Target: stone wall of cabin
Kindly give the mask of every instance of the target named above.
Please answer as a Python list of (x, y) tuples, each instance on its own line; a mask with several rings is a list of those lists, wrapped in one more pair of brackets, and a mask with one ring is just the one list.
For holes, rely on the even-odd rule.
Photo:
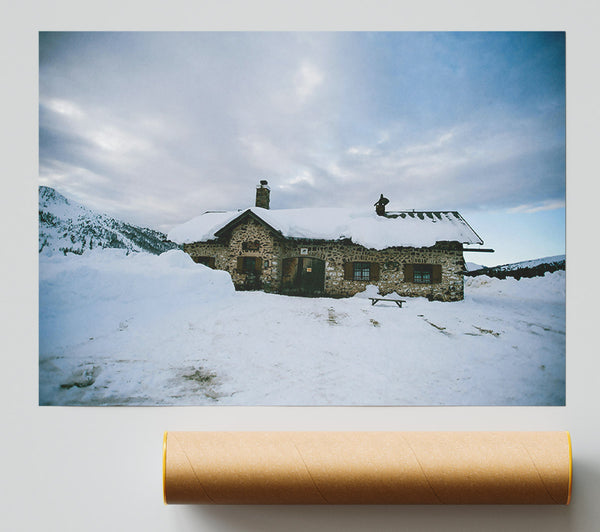
[[(228, 242), (201, 242), (184, 245), (184, 250), (195, 259), (199, 257), (214, 257), (214, 268), (230, 272), (234, 284), (238, 290), (246, 289), (247, 275), (238, 271), (238, 256), (260, 257), (263, 266), (260, 275), (261, 289), (268, 292), (277, 292), (281, 289), (282, 263), (285, 258), (306, 257), (320, 259), (325, 262), (325, 295), (332, 297), (348, 297), (365, 290), (367, 285), (376, 284), (383, 295), (395, 292), (402, 296), (413, 297), (420, 296), (439, 301), (455, 301), (464, 299), (464, 285), (463, 280), (464, 262), (461, 243), (445, 243), (426, 248), (390, 248), (383, 250), (368, 249), (350, 242), (282, 239), (262, 225), (250, 219), (233, 229)], [(441, 265), (441, 283), (417, 284), (404, 279), (404, 264)], [(344, 262), (367, 262), (379, 263), (379, 278), (378, 282), (344, 280)]]
[[(432, 300), (447, 301), (455, 301), (464, 299), (464, 285), (463, 280), (464, 262), (461, 244), (455, 243), (440, 244), (427, 248), (390, 248), (382, 250), (368, 249), (354, 243), (321, 241), (298, 240), (293, 242), (287, 241), (282, 247), (282, 258), (301, 256), (301, 248), (307, 249), (305, 256), (325, 260), (325, 294), (334, 297), (349, 297), (365, 290), (366, 286), (373, 284), (378, 286), (380, 293), (386, 295), (395, 292), (403, 296), (412, 297), (422, 296)], [(441, 266), (441, 283), (418, 284), (404, 280), (404, 264), (424, 264)], [(345, 262), (373, 262), (379, 264), (379, 281), (374, 281), (344, 280), (344, 266)]]
[(217, 241), (199, 242), (184, 245), (184, 250), (195, 260), (201, 257), (215, 257), (215, 269), (226, 270), (231, 274), (233, 282), (237, 290), (243, 290), (247, 288), (248, 275), (238, 271), (238, 257), (257, 257), (261, 259), (262, 263), (260, 275), (260, 289), (269, 292), (277, 292), (280, 286), (281, 274), (281, 246), (278, 239), (264, 226), (250, 219), (245, 223), (241, 224), (232, 230), (229, 241), (221, 243)]

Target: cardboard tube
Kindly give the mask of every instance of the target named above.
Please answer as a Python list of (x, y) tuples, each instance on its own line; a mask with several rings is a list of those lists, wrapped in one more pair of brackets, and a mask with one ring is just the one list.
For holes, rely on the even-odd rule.
[(571, 446), (569, 432), (169, 432), (164, 435), (163, 482), (165, 503), (194, 504), (569, 504), (572, 472)]

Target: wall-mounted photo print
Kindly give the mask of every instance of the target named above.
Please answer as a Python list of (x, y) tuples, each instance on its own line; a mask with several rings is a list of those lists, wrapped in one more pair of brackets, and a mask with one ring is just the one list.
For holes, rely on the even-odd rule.
[(194, 32), (40, 32), (39, 41), (39, 405), (565, 405), (565, 190), (566, 186), (565, 34), (561, 32)]

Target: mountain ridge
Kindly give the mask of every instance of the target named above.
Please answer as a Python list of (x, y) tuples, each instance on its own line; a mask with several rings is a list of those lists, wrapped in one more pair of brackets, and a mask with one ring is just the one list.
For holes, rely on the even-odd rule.
[(481, 275), (503, 279), (507, 277), (512, 277), (516, 279), (542, 276), (547, 272), (552, 272), (566, 269), (566, 255), (557, 255), (513, 263), (499, 265), (491, 267), (482, 266), (479, 268), (467, 271), (464, 275), (473, 277)]
[[(92, 210), (79, 203), (69, 199), (53, 188), (45, 186), (39, 186), (39, 253), (51, 254), (56, 252), (66, 254), (70, 253), (81, 254), (89, 249), (102, 248), (118, 248), (133, 252), (145, 251), (157, 255), (171, 249), (181, 249), (178, 245), (168, 240), (167, 235), (158, 231), (133, 225)], [(468, 263), (468, 271), (464, 275), (473, 277), (483, 275), (500, 278), (512, 277), (516, 278), (540, 276), (549, 271), (564, 270), (566, 262), (565, 255), (560, 255), (489, 267)]]
[(51, 254), (56, 253), (68, 253), (81, 254), (89, 249), (102, 248), (113, 248), (124, 249), (128, 252), (137, 252), (144, 251), (157, 255), (170, 249), (180, 248), (177, 244), (170, 242), (165, 234), (152, 229), (136, 226), (94, 211), (66, 197), (52, 187), (39, 186), (39, 253)]

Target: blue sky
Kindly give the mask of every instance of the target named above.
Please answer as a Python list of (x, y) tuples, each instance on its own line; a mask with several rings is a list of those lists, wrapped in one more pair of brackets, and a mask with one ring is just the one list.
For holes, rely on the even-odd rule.
[(205, 210), (242, 208), (253, 204), (255, 186), (261, 178), (270, 180), (272, 208), (335, 206), (360, 208), (373, 205), (381, 192), (390, 199), (389, 209), (459, 210), (495, 254), (467, 254), (467, 260), (491, 265), (565, 253), (565, 33), (359, 32), (289, 33), (270, 32), (110, 33), (40, 33), (40, 184), (52, 186), (75, 200), (128, 221), (166, 231)]

